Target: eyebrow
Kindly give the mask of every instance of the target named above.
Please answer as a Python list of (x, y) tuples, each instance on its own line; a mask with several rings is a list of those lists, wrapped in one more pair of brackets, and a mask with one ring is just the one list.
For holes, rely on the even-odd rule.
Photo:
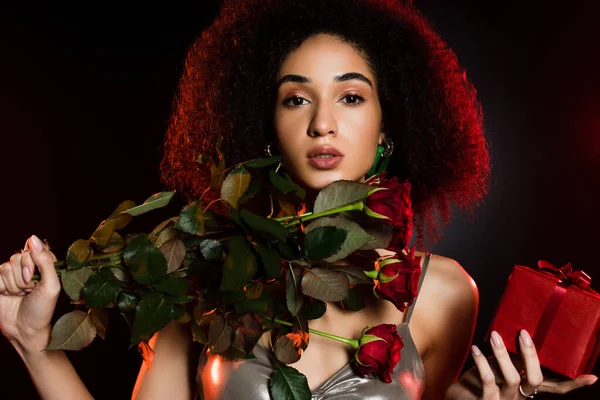
[[(373, 89), (373, 84), (367, 77), (360, 73), (356, 72), (350, 72), (341, 75), (337, 75), (333, 78), (335, 82), (343, 82), (353, 80), (359, 80), (364, 82), (368, 84)], [(310, 79), (304, 76), (292, 74), (289, 74), (284, 76), (277, 81), (276, 88), (277, 89), (283, 84), (287, 82), (293, 82), (306, 84), (307, 83), (311, 83)]]

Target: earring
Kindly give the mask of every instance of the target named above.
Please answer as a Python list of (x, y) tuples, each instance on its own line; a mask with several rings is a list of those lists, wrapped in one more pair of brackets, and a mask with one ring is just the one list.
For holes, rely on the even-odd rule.
[(384, 137), (383, 141), (385, 145), (385, 149), (381, 156), (386, 158), (391, 156), (393, 154), (394, 148), (394, 143), (391, 139), (386, 136), (387, 137)]
[(271, 152), (271, 147), (272, 143), (270, 142), (268, 142), (265, 147), (265, 153), (268, 157), (272, 157), (273, 156)]
[(386, 170), (388, 166), (390, 159), (394, 149), (394, 144), (392, 140), (386, 136), (385, 136), (383, 140), (383, 144), (385, 144), (385, 148), (383, 145), (378, 145), (377, 147), (375, 159), (371, 168), (367, 174), (368, 177), (379, 174)]

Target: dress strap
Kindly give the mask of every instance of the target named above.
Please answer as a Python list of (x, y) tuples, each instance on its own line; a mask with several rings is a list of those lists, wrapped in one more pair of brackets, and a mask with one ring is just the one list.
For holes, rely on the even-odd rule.
[[(423, 256), (424, 259), (423, 264), (421, 268), (422, 269), (420, 278), (418, 284), (418, 292), (420, 293), (421, 286), (425, 276), (429, 262), (431, 258), (431, 254), (432, 253), (428, 252)], [(417, 302), (419, 297), (417, 296), (414, 301), (409, 307), (406, 314), (405, 323), (406, 321), (407, 325), (411, 317), (415, 306)]]

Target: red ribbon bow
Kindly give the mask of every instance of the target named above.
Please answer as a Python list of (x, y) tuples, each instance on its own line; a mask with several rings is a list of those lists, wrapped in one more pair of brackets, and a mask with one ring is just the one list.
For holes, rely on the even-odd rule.
[(555, 266), (549, 262), (541, 259), (538, 263), (538, 268), (547, 271), (560, 278), (567, 286), (574, 285), (584, 290), (588, 289), (591, 283), (591, 277), (581, 270), (572, 271), (574, 270), (570, 262), (560, 268)]

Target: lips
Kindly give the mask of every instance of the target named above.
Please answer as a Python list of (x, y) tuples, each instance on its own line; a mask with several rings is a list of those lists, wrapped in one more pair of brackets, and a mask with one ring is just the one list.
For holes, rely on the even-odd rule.
[(308, 158), (312, 158), (318, 155), (332, 155), (342, 157), (344, 156), (341, 152), (334, 147), (332, 146), (324, 145), (322, 146), (318, 146), (313, 148), (308, 154)]
[[(308, 156), (309, 161), (312, 166), (318, 169), (332, 169), (338, 166), (341, 162), (344, 156), (341, 152), (332, 146), (328, 146), (319, 146), (315, 147), (309, 151)], [(330, 157), (325, 158), (316, 156), (329, 155)]]

